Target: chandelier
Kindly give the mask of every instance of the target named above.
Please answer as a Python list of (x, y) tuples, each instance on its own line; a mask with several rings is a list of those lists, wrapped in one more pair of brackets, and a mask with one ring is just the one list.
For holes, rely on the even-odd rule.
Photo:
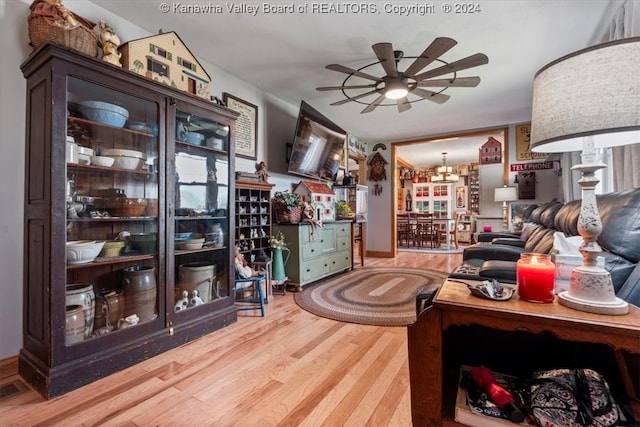
[(433, 182), (450, 183), (459, 181), (459, 176), (453, 172), (453, 166), (446, 166), (446, 152), (443, 152), (442, 155), (443, 164), (436, 169), (437, 174), (431, 177), (431, 181)]

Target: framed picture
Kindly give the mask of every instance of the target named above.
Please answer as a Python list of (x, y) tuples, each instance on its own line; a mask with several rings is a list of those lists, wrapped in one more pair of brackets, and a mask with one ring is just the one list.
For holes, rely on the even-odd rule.
[(516, 147), (516, 161), (544, 160), (548, 157), (548, 153), (535, 153), (530, 150), (530, 141), (531, 125), (530, 123), (515, 125)]
[(462, 186), (458, 186), (460, 187), (456, 187), (455, 191), (456, 201), (456, 208), (464, 208), (466, 205), (466, 187)]
[(227, 93), (223, 93), (223, 102), (228, 108), (241, 114), (236, 121), (235, 128), (235, 152), (236, 156), (253, 160), (257, 160), (257, 145), (258, 107), (255, 105)]

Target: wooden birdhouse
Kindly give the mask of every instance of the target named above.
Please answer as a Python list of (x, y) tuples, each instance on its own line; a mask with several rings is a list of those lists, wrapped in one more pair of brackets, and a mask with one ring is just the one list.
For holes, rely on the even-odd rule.
[(158, 35), (151, 36), (127, 42), (121, 45), (119, 49), (122, 55), (121, 60), (123, 68), (183, 91), (190, 93), (208, 100), (210, 95), (211, 78), (175, 32), (169, 32), (165, 33), (161, 31)]
[(490, 138), (480, 147), (479, 152), (479, 160), (480, 164), (493, 164), (502, 162), (502, 146), (501, 142), (492, 137), (488, 137)]
[(314, 206), (315, 210), (314, 214), (314, 218), (321, 221), (335, 221), (335, 202), (336, 196), (332, 189), (324, 182), (300, 181), (300, 182), (293, 191), (293, 192), (301, 195), (304, 201), (309, 203)]

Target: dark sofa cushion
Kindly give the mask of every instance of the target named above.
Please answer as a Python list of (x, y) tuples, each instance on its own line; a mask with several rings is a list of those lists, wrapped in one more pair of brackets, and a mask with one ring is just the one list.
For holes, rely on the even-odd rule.
[[(615, 292), (619, 292), (640, 260), (640, 188), (597, 196), (597, 203), (602, 223), (602, 230), (598, 238), (598, 243), (604, 251), (601, 255), (605, 258), (605, 269), (610, 272)], [(523, 249), (505, 245), (476, 245), (465, 248), (463, 255), (464, 263), (481, 268), (487, 260), (517, 261), (521, 252), (530, 252), (549, 253), (553, 247), (553, 234), (557, 231), (561, 231), (567, 236), (578, 236), (578, 221), (582, 202), (578, 200), (563, 205), (555, 202), (546, 203), (533, 210), (530, 223), (525, 224), (520, 237), (526, 242)], [(634, 287), (633, 298), (639, 297), (640, 292)], [(489, 269), (483, 272), (488, 278)], [(507, 268), (507, 263), (500, 266)]]
[(598, 207), (603, 225), (603, 229), (598, 239), (598, 242), (604, 250), (620, 256), (633, 263), (638, 263), (640, 260), (640, 188), (622, 192), (603, 195), (597, 198)]

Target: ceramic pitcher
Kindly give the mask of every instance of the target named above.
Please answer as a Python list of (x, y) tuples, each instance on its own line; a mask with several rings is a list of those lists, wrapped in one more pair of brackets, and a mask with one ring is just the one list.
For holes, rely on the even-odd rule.
[[(289, 258), (290, 252), (288, 248), (277, 248), (273, 250), (273, 275), (272, 279), (276, 281), (283, 281), (286, 277), (285, 270), (285, 266)], [(284, 249), (287, 253), (283, 261), (283, 256), (282, 252)]]

